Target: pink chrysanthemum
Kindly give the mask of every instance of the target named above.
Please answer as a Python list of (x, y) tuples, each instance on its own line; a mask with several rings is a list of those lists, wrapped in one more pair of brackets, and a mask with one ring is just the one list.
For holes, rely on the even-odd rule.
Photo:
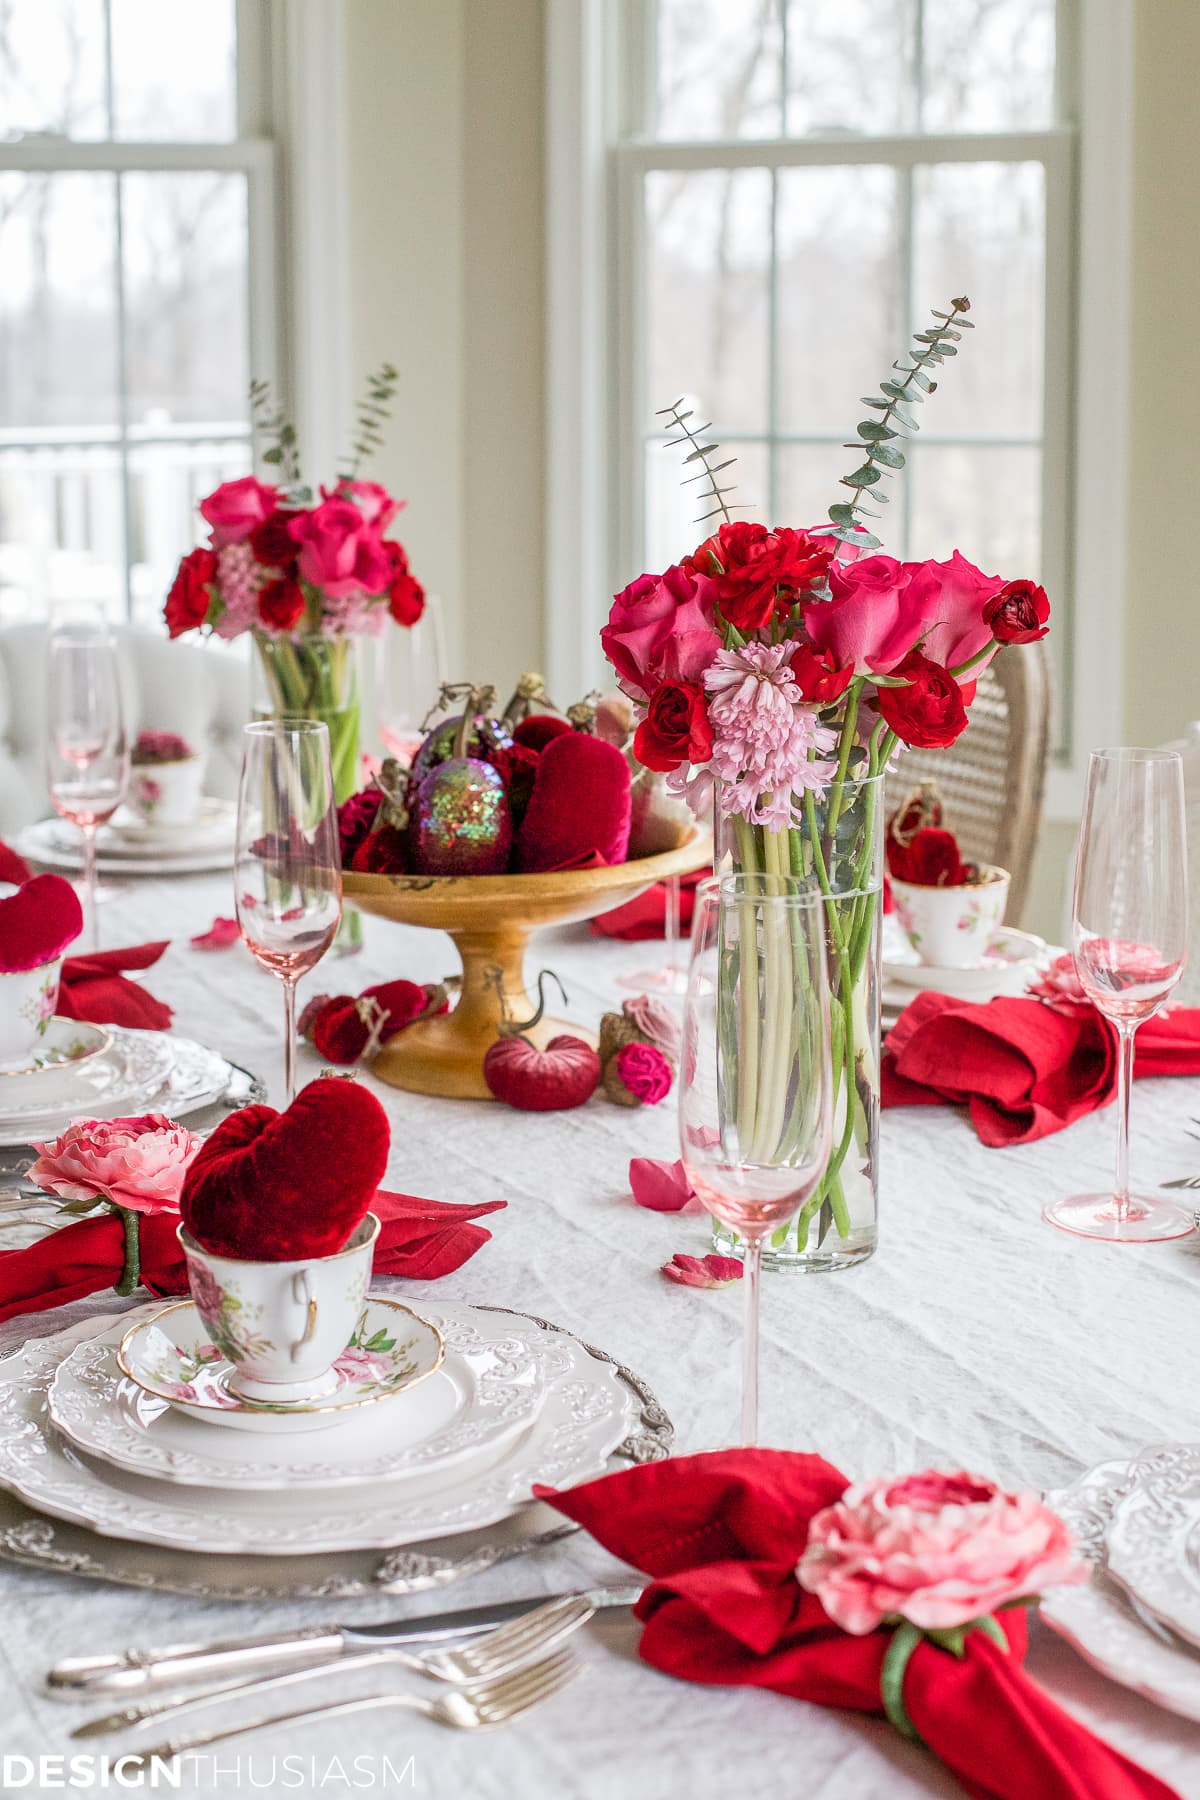
[(230, 640), (258, 623), (257, 591), (259, 583), (259, 568), (248, 540), (234, 544), (226, 544), (218, 552), (218, 585), (224, 608), (214, 627), (216, 634)]
[(835, 771), (835, 764), (819, 755), (833, 747), (836, 734), (819, 724), (816, 711), (803, 701), (788, 660), (791, 646), (749, 643), (738, 651), (721, 650), (703, 676), (705, 687), (712, 696), (708, 713), (714, 732), (713, 764), (722, 781), (721, 808), (775, 831), (789, 828), (794, 796), (807, 790), (820, 791)]

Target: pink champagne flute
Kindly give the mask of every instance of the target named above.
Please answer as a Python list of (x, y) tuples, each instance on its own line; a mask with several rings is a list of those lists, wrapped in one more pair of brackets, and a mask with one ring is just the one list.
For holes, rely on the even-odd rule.
[(297, 981), (321, 960), (336, 936), (342, 909), (340, 856), (328, 727), (320, 721), (273, 719), (254, 722), (244, 727), (235, 859), (235, 905), (242, 938), (260, 964), (283, 982), (285, 1006), (285, 1084), (288, 1105), (295, 1096), (295, 996)]
[(129, 779), (130, 751), (124, 723), (116, 644), (106, 625), (98, 623), (67, 623), (53, 629), (48, 641), (46, 767), (48, 792), (55, 811), (80, 829), (82, 840), (82, 870), (90, 949), (99, 948), (96, 866), (96, 840), (99, 827), (110, 819), (123, 798)]
[(1094, 1006), (1115, 1025), (1118, 1041), (1117, 1146), (1114, 1191), (1061, 1197), (1047, 1204), (1042, 1215), (1053, 1224), (1078, 1235), (1122, 1242), (1156, 1241), (1186, 1235), (1195, 1229), (1194, 1213), (1170, 1200), (1131, 1195), (1129, 1188), (1129, 1119), (1135, 1031), (1162, 1007), (1181, 977), (1187, 950), (1187, 855), (1182, 761), (1177, 752), (1124, 748), (1092, 753), (1078, 847), (1073, 900), (1073, 958), (1080, 983)]
[(694, 1189), (715, 1217), (736, 1229), (744, 1245), (744, 1300), (742, 1441), (757, 1443), (760, 1288), (763, 1245), (769, 1235), (792, 1220), (818, 1188), (833, 1146), (833, 1079), (825, 904), (819, 891), (781, 876), (728, 875), (703, 883), (697, 891), (684, 1015), (683, 1056), (679, 1087), (679, 1122), (683, 1164)]

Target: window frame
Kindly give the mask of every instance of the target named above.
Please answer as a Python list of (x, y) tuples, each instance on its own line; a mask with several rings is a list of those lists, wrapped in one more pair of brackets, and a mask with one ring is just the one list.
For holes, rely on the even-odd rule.
[(547, 159), (547, 665), (556, 691), (575, 691), (595, 681), (606, 598), (640, 571), (642, 469), (637, 324), (643, 309), (641, 183), (647, 169), (804, 166), (969, 161), (1042, 161), (1046, 169), (1046, 313), (1042, 474), (1043, 578), (1058, 607), (1058, 625), (1049, 642), (1059, 675), (1058, 753), (1047, 778), (1047, 815), (1077, 817), (1088, 748), (1120, 737), (1120, 658), (1112, 655), (1124, 629), (1130, 234), (1132, 169), (1133, 0), (1059, 0), (1059, 115), (1072, 122), (1036, 131), (717, 141), (650, 141), (635, 134), (645, 88), (650, 7), (643, 1), (549, 0), (546, 47)]

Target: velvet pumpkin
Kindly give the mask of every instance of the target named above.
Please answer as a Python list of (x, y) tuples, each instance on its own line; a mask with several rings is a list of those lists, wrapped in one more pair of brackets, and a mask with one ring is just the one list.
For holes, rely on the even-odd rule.
[(565, 1110), (584, 1104), (598, 1086), (601, 1070), (597, 1051), (582, 1039), (562, 1033), (541, 1050), (520, 1035), (503, 1036), (490, 1046), (484, 1058), (483, 1075), (489, 1089), (497, 1099), (520, 1110)]
[(618, 865), (627, 859), (631, 816), (631, 772), (625, 756), (613, 745), (587, 733), (573, 732), (553, 738), (540, 755), (531, 797), (517, 837), (517, 867), (526, 873), (602, 864)]

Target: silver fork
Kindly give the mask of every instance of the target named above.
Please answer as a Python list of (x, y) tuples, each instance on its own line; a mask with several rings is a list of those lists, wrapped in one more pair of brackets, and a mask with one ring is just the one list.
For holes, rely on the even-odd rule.
[(301, 1724), (368, 1711), (392, 1708), (415, 1711), (440, 1724), (467, 1730), (499, 1725), (552, 1698), (581, 1673), (581, 1665), (569, 1650), (562, 1650), (542, 1662), (511, 1673), (491, 1683), (471, 1689), (453, 1689), (435, 1700), (408, 1694), (383, 1693), (266, 1716), (168, 1740), (141, 1751), (123, 1754), (122, 1768), (146, 1768), (219, 1742), (258, 1730), (292, 1724)]
[(581, 1594), (548, 1603), (462, 1647), (419, 1655), (392, 1646), (341, 1656), (310, 1667), (183, 1693), (131, 1705), (81, 1723), (70, 1733), (73, 1739), (83, 1739), (172, 1717), (184, 1711), (302, 1683), (312, 1677), (391, 1664), (456, 1686), (495, 1680), (542, 1657), (592, 1617), (595, 1607)]
[(1200, 1189), (1200, 1173), (1176, 1179), (1160, 1184), (1164, 1189), (1180, 1189), (1191, 1190)]

